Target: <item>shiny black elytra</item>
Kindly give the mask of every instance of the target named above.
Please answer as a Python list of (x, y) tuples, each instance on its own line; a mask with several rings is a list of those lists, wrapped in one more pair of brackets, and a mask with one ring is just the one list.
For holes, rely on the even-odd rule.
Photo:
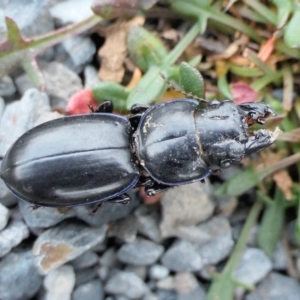
[(132, 115), (127, 118), (112, 113), (112, 103), (107, 101), (91, 114), (65, 117), (41, 124), (22, 135), (9, 150), (2, 162), (1, 176), (11, 191), (21, 199), (39, 206), (75, 206), (106, 201), (126, 203), (131, 199), (125, 192), (135, 187), (145, 186), (147, 194), (151, 196), (167, 188), (202, 180), (208, 176), (215, 170), (229, 167), (232, 163), (239, 162), (246, 156), (265, 148), (275, 142), (273, 132), (262, 129), (248, 134), (248, 127), (255, 123), (263, 124), (266, 117), (276, 113), (265, 103), (248, 103), (236, 105), (230, 100), (208, 102), (202, 109), (197, 101), (189, 99), (177, 99), (146, 107), (136, 105), (131, 109)]

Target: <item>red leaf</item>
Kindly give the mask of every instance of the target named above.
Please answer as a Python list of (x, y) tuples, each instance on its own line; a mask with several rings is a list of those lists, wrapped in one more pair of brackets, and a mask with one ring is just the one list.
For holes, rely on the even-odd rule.
[(82, 114), (91, 113), (91, 108), (90, 110), (89, 105), (93, 105), (93, 108), (97, 107), (97, 103), (93, 97), (93, 94), (91, 89), (86, 89), (78, 92), (73, 95), (70, 99), (67, 106), (66, 110), (68, 115)]
[(241, 104), (247, 102), (255, 102), (258, 97), (258, 93), (247, 84), (242, 82), (237, 82), (230, 85), (232, 96), (233, 94), (233, 100), (235, 104)]

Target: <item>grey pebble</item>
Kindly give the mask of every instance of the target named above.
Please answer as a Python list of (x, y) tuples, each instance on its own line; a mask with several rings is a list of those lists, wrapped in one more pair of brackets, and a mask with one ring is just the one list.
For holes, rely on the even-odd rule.
[(117, 254), (117, 258), (122, 262), (138, 266), (145, 265), (150, 265), (156, 262), (162, 254), (164, 250), (163, 246), (147, 240), (146, 239), (138, 238), (134, 242), (129, 244), (125, 244), (118, 250)]
[(162, 264), (170, 270), (175, 271), (200, 271), (203, 266), (203, 262), (200, 254), (196, 247), (191, 243), (187, 241), (183, 240), (177, 240), (164, 254), (161, 259)]
[(33, 253), (35, 256), (37, 265), (41, 273), (45, 274), (67, 262), (74, 259), (90, 249), (105, 238), (105, 234), (108, 226), (103, 226), (100, 228), (91, 228), (84, 224), (67, 221), (65, 221), (54, 227), (47, 230), (40, 235), (36, 240), (33, 246)]
[(0, 231), (4, 229), (6, 227), (9, 217), (10, 213), (8, 209), (3, 205), (0, 202)]
[(138, 227), (137, 220), (135, 216), (131, 214), (119, 220), (118, 220), (111, 223), (110, 224), (108, 232), (108, 237), (115, 237), (124, 242), (128, 243), (133, 242), (136, 238)]
[(98, 254), (90, 250), (85, 252), (76, 258), (72, 261), (69, 263), (73, 266), (74, 270), (80, 270), (82, 269), (91, 267), (97, 264), (99, 260)]
[[(1, 118), (5, 108), (5, 102), (3, 98), (1, 96), (0, 99), (0, 120)], [(1, 85), (1, 80), (0, 83)]]
[(83, 1), (79, 0), (69, 0), (67, 1), (61, 1), (52, 6), (50, 10), (52, 16), (55, 20), (56, 24), (59, 26), (66, 25), (72, 23), (76, 23), (84, 20), (84, 19), (89, 17), (93, 15), (93, 13), (91, 9), (92, 0), (87, 0)]
[(155, 242), (160, 243), (162, 240), (161, 232), (159, 227), (160, 217), (159, 209), (158, 205), (153, 205), (149, 206), (143, 205), (136, 209), (134, 213), (137, 219), (138, 228), (138, 232), (149, 239)]
[(287, 268), (288, 262), (288, 258), (287, 249), (286, 249), (281, 241), (279, 241), (276, 245), (275, 250), (271, 258), (274, 270), (286, 270)]
[(91, 65), (87, 65), (84, 69), (84, 87), (85, 89), (89, 89), (93, 87), (99, 83), (100, 81), (99, 76), (98, 78), (98, 73), (97, 69), (93, 66)]
[(167, 290), (157, 290), (156, 295), (157, 293), (158, 299), (159, 300), (177, 300), (177, 293), (175, 291)]
[(97, 267), (94, 266), (94, 267), (87, 268), (79, 270), (75, 272), (76, 278), (76, 280), (75, 285), (77, 286), (82, 285), (91, 281), (98, 277)]
[(182, 226), (188, 226), (195, 225), (209, 218), (212, 214), (214, 210), (214, 203), (209, 195), (208, 186), (197, 182), (196, 183), (182, 186), (170, 189), (164, 194), (161, 201), (162, 207), (162, 221), (160, 226), (162, 235), (164, 237), (176, 236), (177, 232), (177, 227)]
[[(16, 88), (13, 81), (11, 77), (7, 76), (5, 76), (0, 79), (0, 96), (3, 97), (8, 97), (13, 96), (16, 92)], [(1, 117), (1, 112), (0, 114)], [(1, 108), (0, 110), (1, 111)]]
[(34, 259), (30, 250), (25, 250), (18, 248), (13, 251), (5, 256), (0, 262), (0, 300), (24, 300), (31, 299), (37, 292), (39, 290), (42, 283), (42, 276), (38, 273), (37, 269), (34, 264)]
[(75, 284), (75, 274), (73, 268), (69, 265), (65, 265), (51, 271), (50, 273), (45, 276), (44, 281), (44, 287), (46, 291), (45, 300), (67, 300), (71, 299), (71, 295), (73, 291)]
[(25, 132), (34, 127), (36, 121), (40, 115), (46, 112), (50, 111), (49, 101), (46, 94), (38, 91), (38, 90), (34, 88), (26, 91), (20, 101), (16, 101), (10, 104), (6, 105), (4, 112), (1, 119), (0, 126), (0, 156), (4, 156), (12, 144)]
[(177, 300), (205, 300), (206, 298), (206, 294), (203, 286), (199, 283), (197, 279), (192, 273), (186, 272), (180, 272), (182, 273), (177, 273), (175, 276), (175, 290), (177, 293)]
[(76, 214), (71, 208), (66, 208), (44, 207), (40, 207), (36, 209), (32, 209), (32, 204), (21, 200), (19, 202), (19, 207), (22, 215), (26, 223), (29, 227), (38, 228), (48, 228), (57, 224), (65, 219), (72, 217)]
[(166, 278), (169, 274), (169, 270), (168, 268), (164, 266), (159, 264), (154, 264), (156, 265), (152, 265), (149, 269), (149, 277), (152, 279), (156, 280), (160, 280)]
[(147, 274), (147, 267), (145, 266), (141, 266), (127, 265), (124, 269), (124, 271), (130, 272), (135, 274), (144, 281), (145, 281)]
[(175, 281), (173, 276), (171, 275), (167, 276), (167, 277), (157, 281), (156, 286), (158, 289), (165, 290), (174, 290), (175, 286)]
[(145, 283), (136, 275), (135, 274), (130, 272), (120, 271), (111, 277), (107, 282), (105, 286), (105, 291), (110, 294), (117, 295), (121, 295), (127, 297), (131, 299), (138, 299), (145, 295), (147, 291), (147, 287)]
[(82, 90), (82, 83), (80, 78), (78, 75), (62, 64), (58, 62), (51, 62), (45, 66), (41, 69), (46, 83), (46, 91), (49, 97), (52, 109), (60, 109), (64, 110), (71, 96), (76, 92)]
[(3, 257), (5, 254), (9, 253), (12, 248), (20, 244), (24, 239), (28, 237), (30, 233), (28, 228), (23, 221), (17, 220), (11, 220), (5, 229), (3, 229), (0, 233), (0, 257)]
[(245, 299), (248, 300), (300, 300), (300, 283), (296, 280), (278, 273), (273, 272), (265, 279), (259, 284), (256, 290), (247, 295)]
[(102, 284), (100, 280), (96, 278), (96, 280), (91, 281), (81, 285), (77, 287), (74, 291), (72, 296), (72, 300), (84, 300), (82, 299), (91, 300), (100, 300), (104, 299), (104, 289)]
[(96, 51), (95, 45), (89, 37), (78, 36), (74, 36), (74, 37), (66, 39), (65, 41), (56, 46), (56, 53), (55, 57), (56, 61), (61, 63), (77, 74), (82, 72), (85, 65), (91, 61)]
[(185, 226), (187, 227), (182, 226), (178, 228), (177, 235), (189, 241), (196, 247), (199, 254), (203, 260), (203, 264), (206, 265), (215, 264), (221, 261), (228, 256), (232, 249), (234, 245), (231, 228), (229, 222), (227, 218), (222, 216), (216, 216), (208, 221), (197, 226)]
[[(261, 249), (255, 248), (246, 248), (236, 269), (234, 275), (236, 280), (250, 286), (256, 284), (266, 277), (268, 273), (272, 270), (272, 264), (270, 259)], [(241, 287), (237, 287), (235, 293), (238, 298), (241, 298), (245, 290)]]

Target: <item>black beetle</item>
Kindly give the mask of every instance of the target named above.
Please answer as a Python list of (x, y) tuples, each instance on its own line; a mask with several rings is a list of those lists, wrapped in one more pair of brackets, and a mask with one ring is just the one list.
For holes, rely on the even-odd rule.
[(110, 101), (104, 102), (97, 110), (90, 114), (65, 117), (41, 124), (22, 135), (13, 145), (3, 159), (1, 176), (11, 191), (20, 198), (39, 206), (74, 206), (106, 201), (124, 203), (131, 200), (125, 192), (135, 187), (145, 186), (147, 195), (153, 195), (167, 188), (202, 180), (208, 176), (215, 170), (229, 167), (232, 163), (239, 162), (246, 156), (258, 151), (272, 144), (275, 139), (275, 133), (263, 129), (248, 133), (248, 126), (256, 123), (263, 124), (266, 117), (276, 113), (265, 103), (248, 103), (236, 105), (230, 100), (208, 102), (201, 108), (198, 101), (191, 99), (177, 99), (146, 107), (136, 105), (131, 109), (132, 115), (127, 118), (112, 113), (113, 107)]

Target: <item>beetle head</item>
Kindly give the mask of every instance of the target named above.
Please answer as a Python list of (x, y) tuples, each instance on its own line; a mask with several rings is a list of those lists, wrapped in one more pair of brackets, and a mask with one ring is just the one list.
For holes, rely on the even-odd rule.
[(240, 112), (245, 118), (248, 125), (249, 126), (250, 126), (256, 123), (260, 124), (264, 124), (266, 118), (272, 115), (274, 116), (277, 115), (276, 113), (268, 104), (260, 102), (261, 103), (248, 102), (238, 105), (238, 107)]
[(269, 130), (263, 129), (250, 133), (248, 131), (248, 127), (255, 123), (263, 124), (266, 117), (277, 113), (268, 105), (263, 103), (247, 103), (240, 105), (235, 105), (231, 100), (225, 100), (221, 102), (214, 100), (203, 109), (199, 109), (195, 115), (196, 126), (203, 158), (211, 170), (230, 167), (234, 162), (240, 162), (246, 156), (259, 151), (271, 145), (275, 140), (278, 134)]

